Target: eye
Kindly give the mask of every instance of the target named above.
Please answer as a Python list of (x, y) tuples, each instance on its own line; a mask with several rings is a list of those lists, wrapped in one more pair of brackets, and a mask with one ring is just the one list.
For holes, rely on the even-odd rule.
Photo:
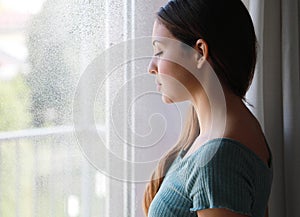
[(155, 54), (156, 57), (160, 57), (161, 56), (163, 52), (161, 51)]

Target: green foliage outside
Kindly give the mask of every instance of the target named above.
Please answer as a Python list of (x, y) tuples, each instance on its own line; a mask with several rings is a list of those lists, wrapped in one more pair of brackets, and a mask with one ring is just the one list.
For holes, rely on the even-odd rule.
[[(0, 144), (0, 175), (1, 179), (0, 184), (1, 199), (0, 208), (0, 216), (7, 216), (5, 217), (15, 216), (18, 211), (15, 206), (17, 198), (23, 201), (20, 204), (19, 210), (22, 210), (26, 216), (33, 216), (31, 212), (30, 205), (32, 202), (32, 191), (33, 187), (31, 178), (33, 165), (32, 159), (32, 147), (27, 145), (26, 146), (26, 141), (22, 143), (13, 141), (2, 141)], [(0, 132), (13, 131), (29, 128), (31, 123), (31, 114), (29, 110), (30, 106), (30, 90), (25, 81), (23, 74), (20, 73), (10, 80), (0, 80)], [(18, 189), (19, 195), (15, 194)], [(22, 153), (19, 157), (17, 153)], [(19, 185), (19, 189), (15, 188)]]
[[(103, 14), (100, 6), (92, 6), (88, 4), (80, 6), (58, 1), (46, 1), (42, 11), (33, 18), (27, 30), (26, 46), (28, 50), (28, 63), (31, 71), (25, 75), (20, 73), (10, 81), (0, 80), (0, 132), (12, 131), (31, 128), (40, 128), (71, 124), (71, 110), (73, 96), (80, 72), (83, 70), (80, 66), (79, 58), (92, 59), (100, 49), (102, 45), (101, 35), (104, 23), (98, 22)], [(82, 168), (83, 159), (74, 141), (65, 136), (34, 137), (0, 141), (0, 216), (10, 217), (17, 216), (67, 216), (67, 200), (69, 195), (77, 195), (81, 201), (83, 173)], [(105, 206), (105, 197), (96, 195), (94, 189), (95, 185), (93, 179), (96, 172), (94, 169), (89, 169), (90, 183), (86, 186), (90, 192), (89, 199), (91, 212), (98, 213), (92, 216), (104, 216)], [(102, 110), (95, 115), (103, 121), (104, 117)], [(103, 109), (100, 102), (99, 108)]]
[(0, 80), (0, 131), (6, 131), (23, 129), (29, 127), (31, 120), (31, 115), (28, 109), (30, 106), (29, 97), (30, 91), (28, 87), (25, 82), (22, 74), (19, 74), (11, 80), (7, 81)]

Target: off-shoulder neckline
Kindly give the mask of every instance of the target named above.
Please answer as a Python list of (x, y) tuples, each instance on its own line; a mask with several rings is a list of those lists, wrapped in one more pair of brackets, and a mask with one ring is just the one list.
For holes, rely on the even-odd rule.
[(252, 150), (245, 145), (238, 141), (230, 138), (224, 138), (216, 138), (208, 141), (203, 144), (192, 153), (188, 156), (184, 157), (188, 150), (186, 150), (182, 149), (179, 154), (178, 157), (180, 160), (181, 161), (186, 161), (193, 158), (196, 155), (203, 150), (203, 148), (209, 145), (214, 144), (221, 144), (222, 141), (223, 143), (224, 144), (233, 144), (249, 153), (261, 164), (266, 168), (270, 170), (272, 169), (272, 162), (273, 160), (271, 151), (269, 146), (266, 140), (266, 143), (269, 153), (270, 158), (268, 164), (268, 165)]

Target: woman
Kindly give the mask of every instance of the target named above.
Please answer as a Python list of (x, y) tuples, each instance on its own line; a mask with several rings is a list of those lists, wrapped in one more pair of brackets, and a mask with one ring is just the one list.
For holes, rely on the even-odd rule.
[[(161, 159), (148, 184), (144, 196), (144, 210), (147, 217), (186, 217), (190, 216), (207, 217), (242, 217), (246, 216), (257, 217), (268, 216), (267, 206), (272, 180), (272, 156), (259, 123), (244, 104), (245, 96), (253, 77), (256, 60), (256, 38), (252, 21), (246, 8), (240, 0), (172, 0), (159, 10), (153, 29), (153, 36), (154, 55), (149, 66), (149, 72), (156, 76), (159, 90), (165, 103), (181, 102), (187, 100), (191, 102), (191, 108), (184, 129), (178, 141), (170, 151)], [(218, 94), (218, 81), (222, 94)]]

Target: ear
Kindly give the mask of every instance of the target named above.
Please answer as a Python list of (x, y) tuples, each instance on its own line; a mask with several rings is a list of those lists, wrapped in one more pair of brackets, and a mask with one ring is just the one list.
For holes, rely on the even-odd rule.
[(202, 39), (198, 39), (195, 45), (194, 49), (197, 51), (196, 54), (197, 68), (200, 69), (205, 61), (206, 60), (208, 59), (208, 45), (206, 41)]

